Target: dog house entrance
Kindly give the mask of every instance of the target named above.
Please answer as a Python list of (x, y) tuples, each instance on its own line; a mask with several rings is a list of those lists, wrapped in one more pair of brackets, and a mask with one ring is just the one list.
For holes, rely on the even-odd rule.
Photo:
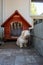
[(12, 22), (11, 25), (11, 36), (15, 37), (13, 36), (17, 37), (20, 36), (22, 29), (22, 23), (20, 22)]

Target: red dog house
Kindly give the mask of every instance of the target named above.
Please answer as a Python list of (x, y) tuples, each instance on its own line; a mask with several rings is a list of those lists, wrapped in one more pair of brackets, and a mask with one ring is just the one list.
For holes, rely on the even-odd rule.
[(23, 18), (23, 16), (16, 10), (5, 22), (0, 26), (3, 27), (4, 27), (4, 39), (6, 40), (10, 39), (9, 40), (17, 39), (18, 36), (20, 36), (22, 30), (30, 29), (28, 28), (32, 26)]

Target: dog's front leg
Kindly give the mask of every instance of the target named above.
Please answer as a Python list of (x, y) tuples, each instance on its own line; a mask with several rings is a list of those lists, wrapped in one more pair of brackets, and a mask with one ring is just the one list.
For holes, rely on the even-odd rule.
[(20, 48), (24, 47), (23, 46), (22, 42), (21, 44), (20, 42)]

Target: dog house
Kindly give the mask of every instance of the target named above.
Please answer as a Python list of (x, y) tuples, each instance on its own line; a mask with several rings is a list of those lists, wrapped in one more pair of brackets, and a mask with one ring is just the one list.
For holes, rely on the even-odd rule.
[(30, 29), (28, 28), (32, 26), (23, 18), (23, 16), (16, 10), (5, 22), (0, 26), (3, 27), (4, 27), (4, 40), (10, 40), (17, 39), (18, 36), (20, 36), (22, 30)]

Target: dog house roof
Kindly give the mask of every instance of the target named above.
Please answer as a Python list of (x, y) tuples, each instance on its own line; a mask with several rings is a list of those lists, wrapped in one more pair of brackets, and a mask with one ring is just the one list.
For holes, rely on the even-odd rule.
[(3, 26), (6, 25), (9, 20), (14, 16), (17, 15), (21, 17), (29, 26), (29, 27), (33, 27), (29, 24), (28, 20), (27, 22), (26, 20), (18, 11), (17, 9), (5, 22), (1, 25), (1, 27), (5, 27)]

